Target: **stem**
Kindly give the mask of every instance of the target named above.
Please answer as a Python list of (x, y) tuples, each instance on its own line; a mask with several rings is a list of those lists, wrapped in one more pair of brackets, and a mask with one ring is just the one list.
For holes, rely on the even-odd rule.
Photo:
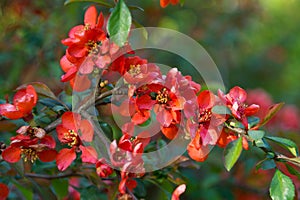
[(263, 147), (260, 147), (256, 146), (255, 142), (252, 138), (247, 135), (247, 131), (241, 128), (232, 127), (226, 123), (225, 124), (226, 128), (227, 128), (231, 131), (246, 138), (249, 141), (256, 147), (259, 148), (265, 152), (266, 154), (271, 152), (274, 153), (274, 158), (272, 158), (276, 161), (279, 161), (281, 159), (285, 161), (293, 164), (299, 167), (300, 167), (300, 163), (294, 160), (296, 158), (291, 158), (284, 155), (278, 152), (276, 152), (272, 150), (267, 149)]
[(60, 117), (45, 127), (44, 130), (49, 133), (50, 132), (56, 128), (56, 126), (60, 124), (61, 122), (61, 117)]
[(68, 173), (56, 175), (39, 174), (31, 173), (25, 173), (24, 176), (27, 177), (35, 178), (50, 179), (48, 180), (63, 178), (75, 176), (83, 176), (81, 175), (76, 173), (70, 172)]

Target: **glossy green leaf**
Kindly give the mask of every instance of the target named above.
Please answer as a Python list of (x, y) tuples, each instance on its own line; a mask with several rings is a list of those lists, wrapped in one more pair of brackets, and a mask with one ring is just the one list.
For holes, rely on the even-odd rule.
[(227, 171), (230, 171), (231, 169), (234, 165), (238, 159), (242, 151), (242, 137), (241, 137), (236, 140), (228, 144), (224, 152), (224, 164)]
[(96, 3), (102, 6), (109, 7), (107, 8), (112, 8), (113, 6), (113, 4), (106, 2), (108, 1), (102, 0), (66, 0), (64, 4), (65, 5), (67, 5), (71, 3), (78, 2), (91, 2)]
[(131, 25), (132, 21), (131, 13), (130, 12), (124, 1), (125, 0), (119, 0), (116, 6), (113, 10), (108, 21), (107, 25), (107, 29), (111, 40), (121, 47), (122, 46), (124, 45), (127, 40)]
[(281, 146), (289, 150), (293, 155), (297, 157), (298, 155), (299, 157), (299, 153), (297, 145), (291, 140), (284, 138), (272, 136), (266, 136), (264, 137), (272, 141), (277, 143)]
[(269, 191), (270, 193), (271, 198), (274, 200), (293, 200), (295, 195), (295, 188), (293, 184), (291, 179), (287, 176), (283, 174), (280, 170), (276, 170), (276, 171), (272, 179)]
[(248, 134), (253, 140), (258, 140), (263, 138), (265, 134), (265, 132), (261, 130), (250, 130), (249, 129)]

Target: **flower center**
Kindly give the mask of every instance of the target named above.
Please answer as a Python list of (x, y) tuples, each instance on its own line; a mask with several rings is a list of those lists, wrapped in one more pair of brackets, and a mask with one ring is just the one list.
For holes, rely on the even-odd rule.
[(130, 68), (128, 72), (133, 76), (135, 76), (141, 73), (140, 65), (139, 64), (137, 65), (130, 65)]
[(23, 157), (25, 162), (30, 161), (31, 161), (32, 164), (38, 157), (36, 150), (32, 148), (28, 148), (20, 150), (22, 151), (22, 157)]
[(207, 110), (207, 109), (205, 110), (201, 112), (200, 111), (199, 118), (199, 123), (203, 123), (208, 122), (211, 120), (212, 113), (211, 110)]
[(162, 91), (158, 91), (156, 98), (156, 101), (161, 104), (166, 104), (168, 102), (169, 98), (168, 92), (166, 88), (163, 88)]
[(92, 40), (89, 40), (86, 44), (86, 45), (88, 48), (88, 52), (90, 53), (97, 54), (99, 52), (98, 43)]
[(67, 144), (69, 145), (67, 146), (73, 147), (73, 146), (78, 144), (78, 134), (73, 130), (69, 130), (68, 132), (64, 134), (64, 139), (65, 139)]

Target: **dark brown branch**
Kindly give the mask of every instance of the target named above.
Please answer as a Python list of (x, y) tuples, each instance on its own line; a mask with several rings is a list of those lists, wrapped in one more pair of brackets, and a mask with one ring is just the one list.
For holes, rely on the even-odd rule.
[(50, 179), (48, 180), (63, 178), (75, 176), (83, 176), (81, 175), (76, 173), (70, 172), (68, 173), (56, 175), (39, 174), (32, 173), (28, 173), (24, 174), (26, 178), (27, 177), (33, 178)]

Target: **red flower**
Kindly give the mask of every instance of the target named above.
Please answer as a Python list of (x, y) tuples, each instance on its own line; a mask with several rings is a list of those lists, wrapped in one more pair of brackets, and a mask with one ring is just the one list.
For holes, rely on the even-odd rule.
[(182, 184), (178, 186), (174, 191), (172, 195), (171, 200), (179, 200), (179, 196), (183, 193), (184, 193), (186, 189), (186, 185), (184, 184)]
[(102, 158), (98, 160), (96, 164), (96, 173), (97, 173), (99, 177), (107, 177), (113, 173), (114, 171), (107, 163), (104, 158)]
[[(230, 131), (226, 129), (224, 130), (222, 130), (221, 134), (218, 139), (217, 144), (219, 147), (224, 148), (231, 142), (237, 139), (238, 139), (238, 137), (235, 133)], [(247, 150), (249, 149), (249, 145), (247, 140), (244, 136), (242, 139), (242, 144), (244, 149)]]
[[(87, 10), (85, 14), (84, 21), (85, 25), (79, 25), (72, 28), (69, 33), (69, 38), (62, 40), (62, 43), (68, 47), (66, 51), (66, 55), (62, 57), (60, 63), (61, 67), (65, 73), (61, 78), (61, 82), (66, 82), (71, 81), (71, 85), (75, 91), (81, 91), (85, 90), (90, 87), (90, 82), (85, 82), (83, 87), (74, 87), (74, 80), (79, 69), (88, 55), (98, 53), (99, 49), (99, 44), (106, 39), (106, 34), (102, 29), (104, 22), (104, 18), (101, 12), (98, 17), (97, 11), (95, 6), (90, 6)], [(83, 70), (84, 74), (89, 74), (84, 70)], [(91, 70), (93, 70), (93, 64), (92, 66)], [(88, 77), (82, 76), (86, 79)]]
[[(193, 138), (189, 145), (187, 149), (189, 154), (191, 158), (197, 161), (204, 161), (207, 157), (210, 150), (210, 145), (215, 145), (217, 141), (220, 134), (221, 127), (218, 126), (227, 120), (224, 116), (212, 113), (212, 109), (217, 103), (216, 97), (211, 91), (205, 90), (200, 93), (197, 99), (199, 108), (198, 116), (192, 121), (188, 120), (187, 126), (192, 138)], [(194, 120), (197, 123), (193, 123)], [(195, 135), (194, 137), (193, 132)]]
[[(130, 163), (136, 165), (143, 163), (142, 156), (143, 151), (145, 146), (149, 143), (150, 139), (151, 138), (143, 138), (135, 137), (135, 138), (125, 133), (120, 139), (117, 145), (116, 139), (111, 143), (110, 148), (111, 160), (114, 167), (121, 167), (125, 165), (126, 163)], [(146, 131), (145, 133), (144, 131), (143, 135), (147, 135)]]
[(19, 90), (17, 92), (14, 96), (13, 100), (13, 104), (6, 103), (0, 105), (0, 115), (1, 115), (10, 119), (18, 119), (23, 118), (31, 114), (32, 108), (36, 105), (38, 97), (34, 88), (32, 85), (28, 85), (27, 87)]
[(76, 152), (82, 152), (81, 157), (82, 161), (90, 163), (96, 163), (97, 159), (97, 153), (93, 147), (89, 146), (83, 146), (82, 141), (90, 142), (93, 140), (93, 136), (94, 132), (91, 123), (87, 120), (81, 120), (81, 116), (79, 114), (71, 112), (65, 112), (62, 116), (62, 123), (56, 127), (57, 134), (59, 139), (61, 143), (66, 144), (70, 147), (70, 149), (66, 148), (62, 149), (58, 154), (56, 160), (57, 165), (59, 170), (63, 171), (75, 160), (76, 156)]
[(179, 0), (160, 0), (160, 6), (163, 8), (167, 7), (170, 3), (173, 5), (175, 5), (179, 3)]
[(19, 135), (11, 138), (11, 142), (10, 146), (3, 151), (2, 154), (3, 159), (8, 162), (13, 163), (17, 162), (23, 157), (25, 162), (30, 161), (33, 163), (37, 158), (44, 162), (49, 162), (55, 160), (57, 153), (55, 149), (54, 149), (56, 145), (55, 141), (51, 135), (45, 135), (44, 130), (40, 128), (26, 126), (20, 128), (17, 132), (19, 131)]
[(255, 104), (253, 104), (249, 106), (245, 104), (246, 98), (247, 100), (247, 95), (246, 91), (241, 88), (237, 86), (230, 90), (228, 94), (224, 95), (222, 91), (220, 89), (218, 92), (219, 97), (224, 101), (231, 111), (233, 116), (238, 120), (242, 122), (246, 129), (248, 129), (248, 122), (247, 117), (253, 115), (258, 112), (259, 108), (259, 106)]
[(9, 193), (9, 188), (7, 187), (8, 186), (2, 183), (0, 183), (0, 200), (4, 200), (8, 197)]

